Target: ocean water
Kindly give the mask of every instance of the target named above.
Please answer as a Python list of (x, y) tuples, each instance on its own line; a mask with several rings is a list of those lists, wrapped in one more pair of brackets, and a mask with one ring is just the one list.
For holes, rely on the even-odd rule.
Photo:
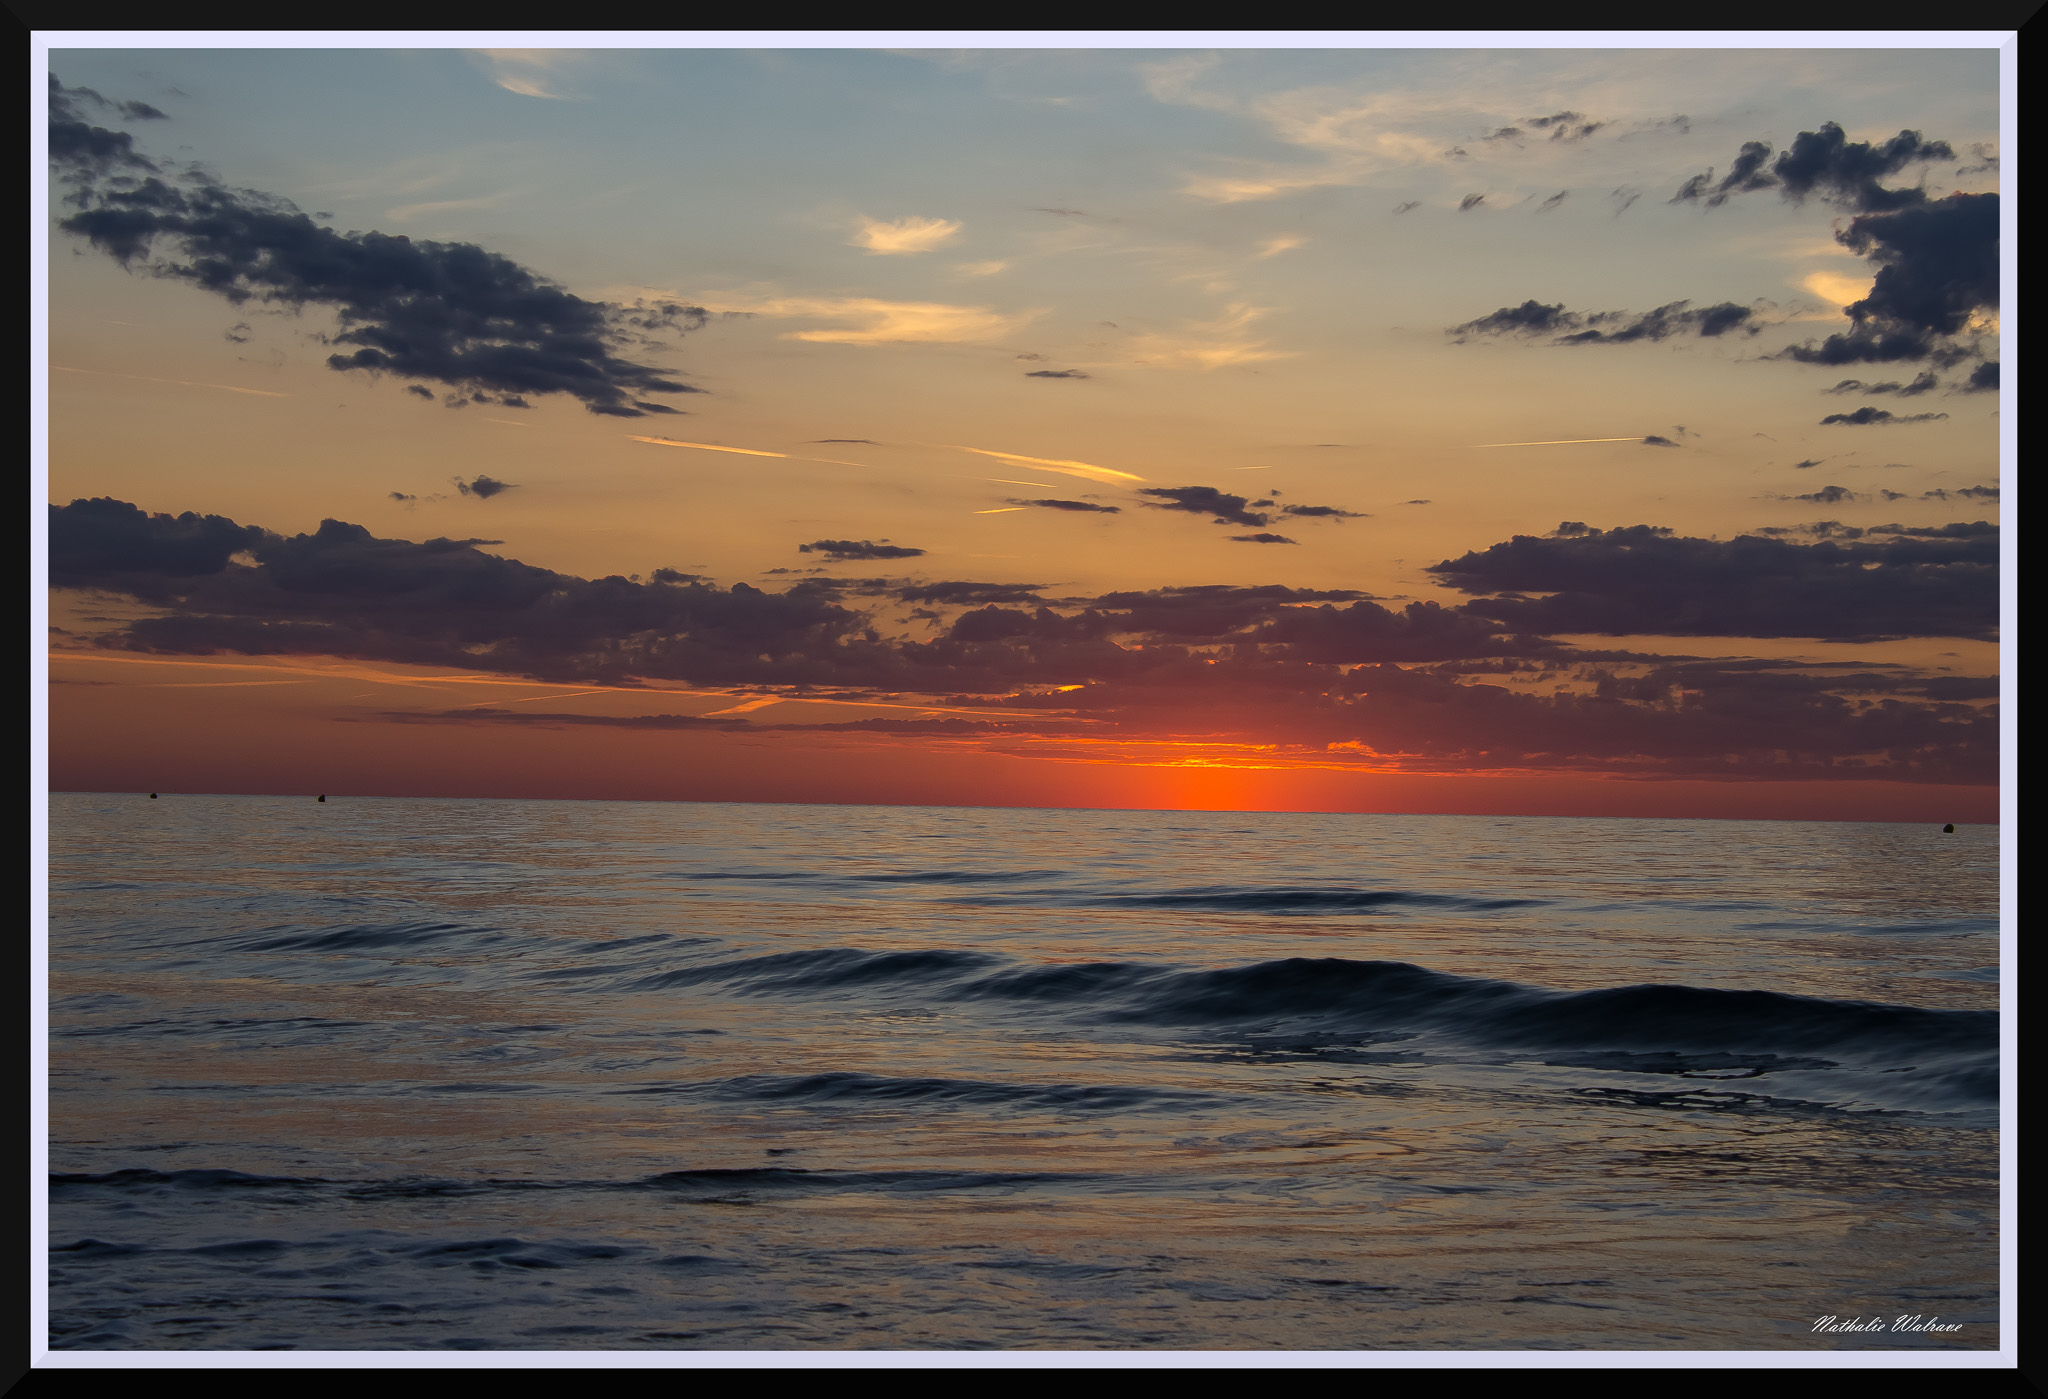
[[(51, 800), (50, 1342), (55, 1349), (570, 1350), (1102, 1349), (1681, 1350), (1995, 1349), (1997, 1345), (1997, 830), (1878, 824), (862, 807), (64, 794)], [(1885, 1329), (1815, 1332), (1824, 1316)], [(1956, 1329), (1891, 1329), (1899, 1316)]]

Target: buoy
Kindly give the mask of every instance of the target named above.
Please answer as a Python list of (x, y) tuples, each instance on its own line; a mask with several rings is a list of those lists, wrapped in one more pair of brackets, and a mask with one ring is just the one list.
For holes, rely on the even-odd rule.
[(1956, 827), (1951, 823), (1949, 824), (1945, 824), (1943, 828), (1943, 833), (1954, 833)]
[(317, 797), (317, 801), (322, 803), (326, 802), (327, 798), (325, 794), (322, 794)]
[(149, 799), (153, 800), (158, 799), (158, 793), (153, 792), (149, 794)]

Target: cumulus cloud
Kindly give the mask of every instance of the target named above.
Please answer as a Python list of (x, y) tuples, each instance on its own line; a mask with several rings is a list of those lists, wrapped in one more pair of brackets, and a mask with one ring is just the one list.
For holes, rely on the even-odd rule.
[[(281, 196), (228, 187), (197, 173), (174, 174), (134, 153), (129, 136), (53, 119), (51, 155), (78, 211), (58, 223), (134, 273), (182, 281), (240, 306), (252, 302), (296, 309), (331, 307), (340, 325), (330, 342), (351, 349), (328, 356), (330, 369), (390, 374), (447, 385), (471, 395), (565, 394), (581, 400), (590, 412), (623, 417), (672, 410), (644, 396), (698, 391), (664, 371), (625, 357), (621, 350), (655, 331), (684, 332), (704, 323), (703, 309), (672, 302), (629, 307), (584, 300), (511, 260), (472, 244), (417, 241), (372, 231), (341, 233), (318, 223)], [(53, 90), (53, 115), (76, 112), (70, 92)]]
[(871, 541), (819, 540), (797, 546), (800, 553), (820, 553), (834, 561), (899, 559), (923, 556), (927, 552), (919, 548), (896, 546)]
[(1987, 361), (1978, 365), (1968, 377), (1962, 391), (1971, 392), (1996, 391), (1999, 387), (1999, 361)]
[(474, 496), (479, 499), (488, 499), (507, 490), (515, 488), (513, 484), (497, 480), (487, 475), (479, 474), (473, 480), (465, 481), (460, 478), (453, 478), (453, 482), (462, 496)]

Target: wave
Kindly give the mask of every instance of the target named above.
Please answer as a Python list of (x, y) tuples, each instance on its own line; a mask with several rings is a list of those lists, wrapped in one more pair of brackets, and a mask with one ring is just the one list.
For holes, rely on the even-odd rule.
[[(1998, 1015), (1990, 1011), (1935, 1009), (1768, 991), (1660, 984), (1568, 991), (1445, 973), (1403, 962), (1298, 957), (1213, 969), (1127, 962), (1026, 965), (968, 951), (873, 952), (839, 948), (740, 959), (662, 973), (641, 983), (645, 988), (724, 983), (751, 994), (904, 993), (1000, 1008), (1008, 1003), (1085, 1022), (1187, 1029), (1246, 1042), (1280, 1035), (1325, 1037), (1307, 1049), (1353, 1048), (1371, 1040), (1428, 1036), (1432, 1047), (1538, 1056), (1560, 1066), (1749, 1077), (1850, 1067), (1898, 1075), (1886, 1094), (1980, 1105), (1997, 1097)], [(850, 1096), (860, 1075), (826, 1076)]]
[(1037, 1109), (1059, 1111), (1142, 1111), (1148, 1109), (1183, 1109), (1216, 1103), (1214, 1094), (1128, 1085), (1022, 1084), (973, 1079), (881, 1076), (856, 1072), (837, 1071), (801, 1076), (756, 1075), (706, 1082), (650, 1085), (612, 1091), (627, 1094), (667, 1094), (765, 1103), (935, 1105)]

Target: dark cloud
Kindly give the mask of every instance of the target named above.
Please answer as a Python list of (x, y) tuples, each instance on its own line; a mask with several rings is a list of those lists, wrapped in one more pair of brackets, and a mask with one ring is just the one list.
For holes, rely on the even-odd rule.
[(1120, 513), (1122, 508), (1085, 502), (1056, 499), (1037, 499), (1031, 500), (1013, 499), (1009, 503), (1013, 505), (1036, 507), (1072, 512), (1103, 513)]
[(497, 480), (486, 475), (480, 474), (467, 483), (460, 478), (453, 478), (453, 482), (462, 496), (473, 496), (480, 499), (488, 499), (507, 490), (516, 488), (513, 484)]
[(1092, 375), (1079, 370), (1069, 369), (1057, 371), (1045, 370), (1027, 372), (1025, 377), (1035, 377), (1053, 379), (1090, 379)]
[(409, 505), (417, 502), (418, 496), (397, 491), (388, 492), (388, 499)]
[(1996, 500), (2000, 498), (2000, 487), (1978, 485), (1951, 491), (1939, 488), (1923, 492), (1921, 499), (1930, 499), (1947, 500), (1953, 497), (1971, 499)]
[(1616, 203), (1615, 218), (1624, 212), (1642, 196), (1642, 190), (1624, 186), (1611, 191), (1609, 198)]
[(1542, 201), (1538, 208), (1537, 213), (1547, 212), (1556, 208), (1568, 197), (1569, 190), (1562, 190)]
[(1663, 447), (1675, 448), (1680, 445), (1671, 439), (1658, 435), (1653, 434), (1645, 436), (1642, 440), (1643, 445), (1649, 445)]
[(1247, 542), (1261, 544), (1285, 544), (1292, 545), (1298, 542), (1290, 538), (1270, 532), (1261, 532), (1249, 534), (1228, 536), (1232, 542)]
[(1846, 638), (1917, 635), (1994, 636), (1997, 616), (1997, 545), (1995, 537), (1933, 540), (1899, 538), (1876, 544), (1790, 544), (1778, 539), (1743, 536), (1726, 541), (1678, 537), (1661, 527), (1634, 526), (1549, 538), (1523, 536), (1428, 568), (1457, 591), (1488, 596), (1469, 609), (1524, 632)]
[[(159, 165), (136, 151), (129, 133), (95, 126), (84, 113), (87, 106), (118, 111), (123, 104), (112, 103), (92, 89), (65, 87), (53, 73), (48, 79), (49, 143), (50, 160), (72, 179), (97, 179), (132, 171), (156, 173)], [(153, 108), (148, 108), (145, 117), (163, 116)]]
[(1794, 496), (1788, 498), (1815, 503), (1834, 504), (1847, 500), (1852, 501), (1859, 498), (1853, 492), (1839, 485), (1827, 485), (1813, 492)]
[(340, 324), (329, 343), (355, 348), (328, 356), (329, 368), (387, 373), (493, 394), (562, 393), (580, 399), (591, 413), (629, 417), (672, 410), (643, 396), (698, 390), (618, 352), (650, 331), (684, 332), (705, 323), (703, 309), (674, 303), (629, 307), (586, 301), (502, 256), (471, 244), (434, 242), (372, 232), (341, 233), (317, 223), (286, 199), (257, 191), (232, 189), (196, 172), (175, 173), (134, 153), (131, 138), (77, 121), (78, 94), (53, 85), (51, 154), (79, 212), (60, 220), (59, 228), (83, 238), (133, 272), (187, 282), (238, 305), (254, 302), (296, 309), (332, 307)]
[(821, 553), (835, 561), (862, 560), (882, 560), (918, 557), (927, 553), (923, 549), (889, 545), (869, 541), (820, 540), (798, 546), (798, 553)]
[(1926, 142), (1917, 131), (1904, 130), (1885, 144), (1849, 143), (1840, 125), (1828, 121), (1816, 131), (1800, 132), (1787, 150), (1765, 169), (1773, 148), (1763, 141), (1744, 142), (1728, 174), (1718, 183), (1713, 182), (1711, 170), (1684, 183), (1673, 202), (1703, 199), (1710, 206), (1717, 206), (1736, 194), (1777, 187), (1786, 198), (1799, 202), (1813, 196), (1862, 212), (1889, 211), (1924, 202), (1928, 196), (1920, 188), (1887, 188), (1878, 183), (1913, 164), (1954, 159), (1954, 152), (1945, 141)]
[(1606, 126), (1606, 122), (1588, 120), (1583, 114), (1571, 111), (1566, 111), (1552, 115), (1525, 119), (1525, 124), (1537, 130), (1548, 130), (1552, 141), (1575, 141), (1582, 140)]
[(1821, 343), (1789, 346), (1782, 356), (1801, 362), (1832, 364), (1928, 359), (1950, 365), (1974, 352), (1955, 340), (1976, 313), (1999, 305), (1997, 194), (1952, 194), (1948, 198), (1856, 217), (1836, 235), (1837, 241), (1880, 265), (1869, 295), (1844, 309), (1852, 322), (1851, 330), (1826, 337)]
[(1421, 499), (1419, 498), (1401, 502), (1402, 504), (1413, 505), (1427, 505), (1434, 502), (1429, 499)]
[(411, 394), (432, 401), (435, 397), (433, 391), (419, 384), (407, 385), (406, 391)]
[(1893, 425), (1947, 419), (1947, 413), (1923, 413), (1898, 417), (1887, 410), (1866, 406), (1845, 414), (1829, 414), (1819, 421), (1823, 425), (1837, 424), (1846, 425)]
[(1461, 199), (1459, 207), (1460, 212), (1468, 211), (1483, 204), (1486, 195), (1481, 194), (1468, 194)]
[(1612, 772), (1615, 776), (1989, 781), (1996, 771), (1996, 718), (1969, 705), (1989, 697), (1983, 680), (1571, 649), (1543, 638), (1542, 629), (1603, 631), (1617, 609), (1656, 633), (1785, 635), (1988, 634), (1996, 607), (1996, 535), (1986, 526), (1900, 527), (1862, 541), (1688, 540), (1643, 527), (1516, 540), (1441, 566), (1465, 592), (1494, 596), (1456, 606), (1418, 601), (1396, 611), (1354, 591), (1215, 584), (1042, 602), (1034, 584), (879, 583), (873, 597), (969, 608), (925, 641), (883, 640), (867, 615), (836, 602), (832, 580), (807, 579), (776, 595), (740, 583), (726, 590), (667, 569), (648, 580), (575, 578), (485, 552), (482, 540), (386, 540), (339, 521), (290, 539), (217, 517), (153, 515), (104, 499), (52, 510), (52, 560), (60, 585), (127, 594), (158, 610), (95, 637), (98, 646), (172, 654), (332, 655), (564, 681), (762, 686), (783, 695), (857, 699), (928, 696), (954, 710), (1002, 709), (985, 721), (959, 717), (787, 726), (673, 715), (593, 716), (506, 709), (384, 716), (387, 722), (774, 731), (786, 728), (985, 742), (991, 751), (1056, 755), (1064, 738), (1253, 742), (1286, 759), (1448, 772), (1480, 766)]
[(1154, 508), (1212, 516), (1214, 523), (1261, 527), (1270, 523), (1270, 516), (1248, 510), (1248, 499), (1244, 496), (1227, 493), (1208, 487), (1193, 486), (1173, 488), (1145, 488), (1136, 493), (1156, 499), (1145, 503)]
[(1562, 304), (1546, 305), (1532, 299), (1517, 307), (1503, 307), (1483, 317), (1448, 329), (1446, 333), (1462, 338), (1471, 335), (1525, 335), (1554, 334), (1553, 344), (1564, 345), (1658, 341), (1682, 334), (1713, 338), (1737, 329), (1754, 336), (1759, 329), (1754, 308), (1725, 303), (1695, 309), (1688, 300), (1680, 300), (1644, 313), (1617, 311), (1583, 313), (1568, 311)]
[[(1354, 512), (1331, 506), (1301, 505), (1288, 504), (1279, 507), (1281, 514), (1298, 517), (1343, 519), (1370, 518), (1365, 512)], [(1273, 502), (1265, 501), (1260, 504), (1270, 504)]]
[(998, 584), (964, 581), (943, 581), (910, 585), (898, 589), (896, 595), (905, 602), (931, 602), (951, 604), (1043, 602), (1040, 592), (1047, 585), (1037, 584)]
[(1832, 394), (1859, 393), (1865, 395), (1895, 394), (1901, 396), (1915, 396), (1932, 390), (1938, 386), (1938, 377), (1931, 371), (1926, 371), (1915, 377), (1910, 383), (1902, 384), (1896, 381), (1869, 383), (1854, 379), (1844, 379), (1825, 392)]
[(1420, 201), (1405, 201), (1394, 207), (1393, 212), (1398, 215), (1406, 213), (1420, 206)]
[(1495, 142), (1502, 141), (1519, 142), (1519, 138), (1524, 134), (1519, 127), (1508, 126), (1499, 128), (1480, 139), (1486, 142)]
[(1793, 469), (1808, 469), (1820, 465), (1825, 459), (1807, 459), (1795, 464)]
[(1999, 361), (1993, 360), (1979, 364), (1968, 377), (1962, 389), (1966, 392), (1996, 391), (1999, 387)]
[(51, 584), (62, 587), (109, 586), (147, 598), (166, 595), (176, 581), (222, 574), (233, 557), (269, 539), (267, 533), (216, 515), (146, 513), (130, 503), (110, 498), (75, 499), (68, 507), (49, 506), (49, 567)]

